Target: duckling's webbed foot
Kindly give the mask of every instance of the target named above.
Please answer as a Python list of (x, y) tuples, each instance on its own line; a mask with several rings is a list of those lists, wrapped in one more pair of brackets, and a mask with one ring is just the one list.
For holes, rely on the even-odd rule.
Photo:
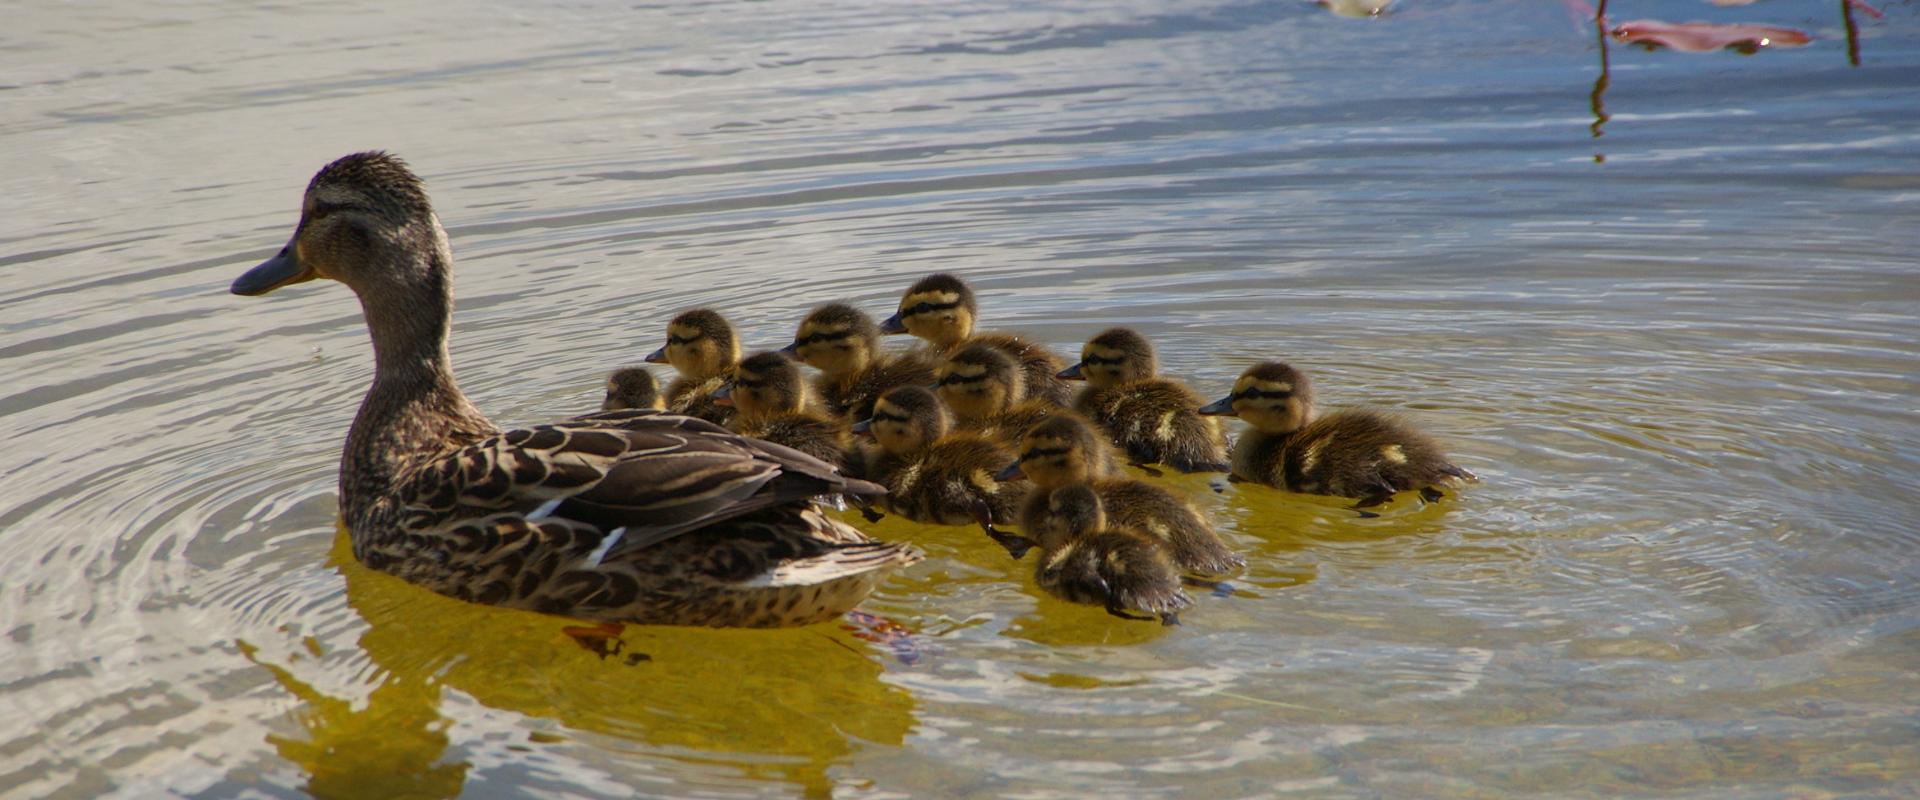
[(1230, 598), (1234, 595), (1235, 589), (1231, 584), (1225, 581), (1220, 581), (1198, 578), (1190, 576), (1181, 576), (1181, 583), (1187, 586), (1208, 589), (1213, 596), (1224, 598)]
[(619, 637), (625, 628), (622, 624), (609, 622), (591, 626), (564, 626), (561, 631), (581, 647), (603, 659), (619, 654), (623, 651), (625, 644)]
[(1036, 546), (1035, 542), (1023, 536), (999, 531), (987, 526), (986, 531), (993, 540), (1007, 550), (1010, 557), (1017, 561), (1022, 559), (1027, 552)]
[(1150, 477), (1158, 478), (1165, 476), (1162, 471), (1146, 463), (1139, 461), (1130, 461), (1129, 466), (1136, 468), (1144, 472)]
[(1390, 501), (1394, 493), (1390, 490), (1377, 490), (1363, 497), (1352, 507), (1356, 509), (1365, 509), (1379, 506)]
[(1112, 616), (1131, 621), (1154, 621), (1157, 617), (1150, 615), (1143, 615), (1131, 613), (1116, 604), (1109, 603), (1105, 608), (1106, 612)]
[(857, 500), (856, 503), (860, 513), (865, 520), (870, 523), (876, 523), (884, 519), (885, 515), (877, 510), (869, 503), (862, 500)]
[(1423, 500), (1430, 503), (1440, 501), (1446, 497), (1444, 492), (1435, 487), (1429, 486), (1420, 489), (1419, 492)]
[(1167, 612), (1160, 615), (1160, 620), (1163, 626), (1178, 626), (1182, 624), (1179, 619), (1177, 613), (1171, 612)]

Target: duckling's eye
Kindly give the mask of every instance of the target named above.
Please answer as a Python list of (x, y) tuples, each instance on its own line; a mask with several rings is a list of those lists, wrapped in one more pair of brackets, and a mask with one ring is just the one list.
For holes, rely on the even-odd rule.
[(957, 301), (944, 303), (938, 303), (927, 301), (923, 301), (902, 311), (900, 316), (913, 316), (956, 308), (961, 304)]
[(1091, 355), (1085, 355), (1082, 360), (1085, 363), (1091, 365), (1120, 365), (1124, 360), (1120, 357), (1107, 357)]
[(1036, 447), (1025, 451), (1020, 456), (1020, 461), (1026, 461), (1045, 457), (1060, 456), (1068, 453), (1068, 448), (1060, 447), (1051, 448), (1041, 447)]
[(1289, 399), (1293, 393), (1289, 391), (1265, 390), (1253, 388), (1249, 388), (1233, 395), (1230, 400), (1251, 399)]
[(670, 333), (667, 340), (669, 345), (682, 345), (694, 342), (704, 338), (704, 334), (695, 334), (691, 336), (681, 336)]
[(884, 421), (889, 422), (904, 423), (909, 421), (909, 417), (905, 415), (900, 415), (887, 412), (876, 409), (871, 418), (877, 422)]
[(844, 339), (852, 335), (852, 330), (833, 332), (817, 332), (795, 339), (795, 345), (801, 346)]

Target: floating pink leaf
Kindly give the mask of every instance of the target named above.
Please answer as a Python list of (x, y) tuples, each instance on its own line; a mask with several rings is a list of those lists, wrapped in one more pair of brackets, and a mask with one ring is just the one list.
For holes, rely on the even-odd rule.
[(1609, 32), (1616, 41), (1666, 47), (1685, 52), (1704, 52), (1732, 48), (1748, 54), (1767, 47), (1795, 47), (1807, 44), (1812, 38), (1807, 33), (1794, 29), (1754, 24), (1728, 24), (1701, 22), (1671, 23), (1655, 20), (1634, 20), (1614, 25)]

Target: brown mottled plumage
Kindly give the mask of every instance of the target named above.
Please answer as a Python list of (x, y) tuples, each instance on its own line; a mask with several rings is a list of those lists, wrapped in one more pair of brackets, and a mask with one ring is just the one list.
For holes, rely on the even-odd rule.
[(1452, 464), (1434, 440), (1408, 425), (1387, 415), (1366, 411), (1342, 411), (1315, 418), (1311, 382), (1305, 374), (1282, 362), (1273, 361), (1251, 367), (1236, 382), (1232, 394), (1203, 408), (1200, 413), (1239, 416), (1252, 427), (1238, 439), (1232, 454), (1234, 474), (1241, 479), (1298, 492), (1360, 498), (1362, 507), (1383, 503), (1396, 492), (1417, 489), (1429, 500), (1443, 496), (1437, 486), (1450, 486), (1473, 477), (1471, 473)]
[(1091, 484), (1115, 526), (1146, 533), (1167, 546), (1176, 565), (1198, 575), (1222, 575), (1244, 565), (1192, 504), (1159, 486), (1118, 476), (1101, 455), (1108, 447), (1104, 440), (1079, 418), (1062, 414), (1036, 425), (1022, 437), (1017, 461), (1000, 474), (1006, 478), (1027, 477), (1035, 487), (1022, 504), (1020, 515), (1023, 533), (1030, 537), (1047, 526), (1047, 498), (1050, 491), (1070, 484)]
[(822, 371), (814, 385), (829, 413), (852, 421), (867, 420), (879, 395), (895, 387), (906, 385), (930, 386), (934, 381), (932, 367), (921, 353), (888, 356), (880, 352), (879, 329), (870, 316), (847, 304), (833, 303), (814, 309), (800, 324), (792, 344), (783, 350), (804, 364)]
[(1036, 568), (1035, 583), (1052, 595), (1067, 601), (1102, 606), (1112, 615), (1127, 619), (1153, 619), (1130, 611), (1158, 616), (1164, 624), (1177, 624), (1177, 612), (1193, 602), (1181, 587), (1181, 576), (1164, 544), (1146, 535), (1108, 525), (1098, 493), (1090, 484), (1070, 484), (1045, 493), (1045, 518), (1038, 536), (1044, 554)]
[(656, 379), (650, 371), (636, 366), (616, 370), (609, 375), (606, 382), (606, 393), (601, 405), (601, 411), (633, 410), (642, 409), (664, 410), (665, 404)]
[(732, 417), (732, 410), (718, 404), (713, 396), (740, 358), (740, 347), (731, 325), (718, 313), (710, 309), (696, 308), (681, 313), (668, 323), (666, 344), (649, 354), (645, 360), (650, 363), (669, 363), (679, 375), (666, 388), (667, 409), (724, 426)]
[(978, 524), (1017, 559), (1032, 545), (1027, 539), (1002, 533), (996, 526), (1013, 521), (1024, 487), (997, 481), (994, 473), (1013, 458), (1012, 450), (989, 438), (972, 432), (952, 431), (948, 413), (937, 397), (924, 388), (911, 386), (892, 389), (878, 400), (872, 418), (855, 427), (872, 433), (879, 445), (866, 474), (886, 487), (889, 494), (879, 501), (885, 508), (909, 520), (950, 525)]
[(1182, 472), (1228, 471), (1225, 441), (1217, 421), (1197, 413), (1203, 398), (1181, 383), (1156, 376), (1158, 364), (1150, 342), (1138, 333), (1126, 328), (1113, 328), (1096, 335), (1083, 346), (1081, 361), (1061, 373), (1062, 378), (1087, 380), (1088, 387), (1077, 396), (1073, 407), (1097, 426), (1135, 463), (1164, 463)]
[(1004, 352), (1019, 364), (1024, 375), (1027, 397), (1043, 398), (1054, 405), (1065, 407), (1071, 397), (1072, 387), (1056, 376), (1065, 362), (1042, 345), (1012, 334), (994, 333), (975, 334), (973, 330), (977, 314), (977, 304), (971, 288), (959, 278), (950, 274), (938, 273), (926, 277), (912, 285), (903, 296), (896, 313), (880, 324), (882, 333), (907, 333), (926, 341), (935, 361), (972, 344), (984, 344)]
[(452, 306), (450, 247), (419, 180), (396, 157), (363, 152), (337, 160), (317, 173), (306, 190), (300, 223), (287, 247), (234, 282), (234, 293), (253, 296), (317, 277), (341, 281), (359, 295), (374, 345), (377, 374), (347, 437), (340, 472), (340, 505), (357, 560), (446, 595), (482, 603), (616, 622), (726, 626), (779, 626), (817, 622), (843, 615), (893, 569), (919, 558), (908, 546), (877, 542), (819, 512), (810, 500), (821, 495), (881, 492), (881, 487), (843, 477), (827, 464), (793, 450), (741, 437), (698, 419), (649, 411), (607, 412), (520, 430), (501, 432), (470, 403), (454, 382), (446, 343)]
[(716, 393), (716, 399), (734, 408), (735, 416), (727, 427), (737, 433), (793, 448), (847, 471), (852, 444), (851, 434), (845, 424), (807, 408), (806, 388), (796, 364), (780, 352), (762, 352), (742, 360), (733, 369), (730, 377)]
[(1003, 352), (986, 344), (970, 344), (951, 354), (934, 368), (936, 392), (954, 415), (957, 427), (979, 431), (1013, 446), (1026, 429), (1051, 416), (1069, 412), (1046, 399), (1026, 397), (1024, 376), (1018, 364)]

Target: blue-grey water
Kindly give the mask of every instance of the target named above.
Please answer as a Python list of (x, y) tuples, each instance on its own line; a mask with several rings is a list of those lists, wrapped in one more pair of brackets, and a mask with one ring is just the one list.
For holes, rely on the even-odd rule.
[[(327, 796), (1361, 797), (1911, 797), (1920, 791), (1920, 461), (1915, 445), (1920, 335), (1920, 3), (1880, 1), (1881, 19), (1837, 1), (1611, 3), (1612, 17), (1771, 23), (1811, 33), (1807, 46), (1688, 54), (1606, 44), (1575, 3), (1409, 0), (1370, 20), (1303, 2), (366, 2), (14, 4), (0, 39), (0, 766), (4, 797)], [(760, 632), (628, 628), (623, 660), (576, 648), (556, 619), (448, 601), (352, 564), (334, 521), (338, 447), (372, 370), (358, 307), (340, 286), (305, 284), (257, 301), (228, 296), (227, 282), (286, 241), (311, 172), (339, 155), (372, 147), (400, 153), (426, 178), (459, 260), (453, 352), (463, 386), (498, 422), (528, 424), (593, 409), (602, 375), (659, 345), (668, 316), (694, 304), (723, 309), (753, 348), (782, 345), (807, 307), (842, 298), (883, 314), (919, 274), (954, 270), (975, 283), (986, 327), (1023, 331), (1072, 353), (1090, 333), (1124, 322), (1154, 338), (1167, 371), (1212, 395), (1252, 362), (1283, 357), (1313, 373), (1325, 406), (1393, 409), (1439, 436), (1482, 482), (1436, 505), (1404, 500), (1365, 520), (1337, 501), (1175, 477), (1250, 561), (1233, 598), (1202, 597), (1177, 629), (1131, 623), (1051, 600), (977, 532), (884, 521), (870, 529), (929, 551), (864, 606), (884, 622)]]

